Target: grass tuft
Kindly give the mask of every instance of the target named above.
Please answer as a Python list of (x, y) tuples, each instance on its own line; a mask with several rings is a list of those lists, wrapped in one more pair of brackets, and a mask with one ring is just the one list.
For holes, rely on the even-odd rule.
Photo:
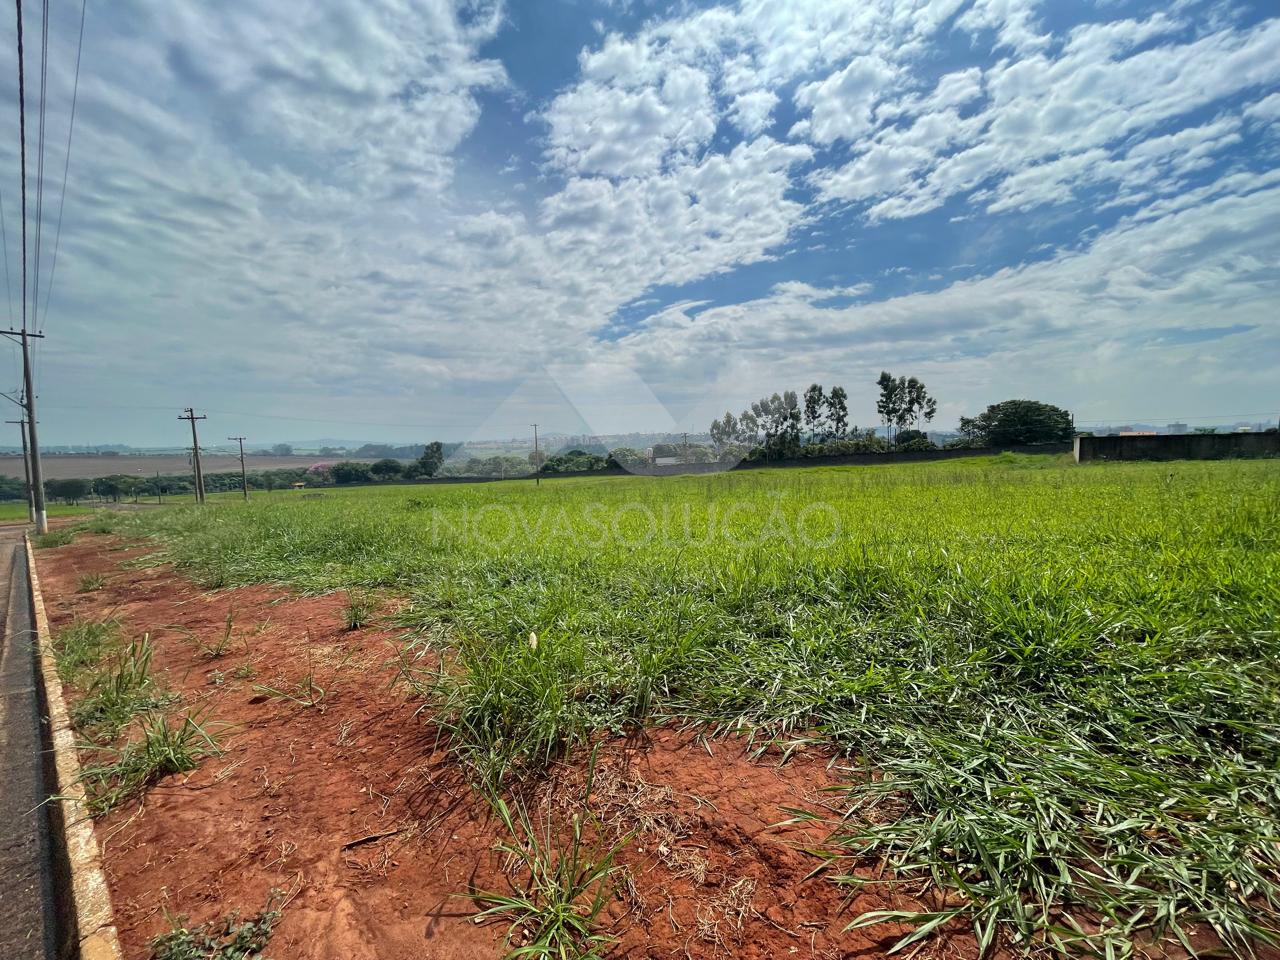
[(75, 529), (64, 527), (33, 537), (33, 543), (36, 549), (48, 549), (67, 545), (74, 541)]
[[(476, 916), (477, 922), (496, 917), (510, 922), (507, 932), (508, 957), (535, 957), (550, 960), (600, 960), (601, 951), (612, 940), (600, 933), (599, 915), (612, 896), (616, 854), (629, 841), (629, 836), (608, 847), (600, 838), (600, 825), (589, 815), (572, 815), (566, 831), (556, 825), (549, 805), (546, 814), (535, 819), (521, 799), (509, 804), (498, 794), (489, 794), (490, 804), (510, 839), (499, 841), (496, 850), (508, 858), (512, 892), (479, 891), (470, 895), (483, 909)], [(588, 775), (586, 798), (590, 795), (591, 779)]]
[(120, 642), (120, 622), (113, 618), (94, 620), (78, 618), (56, 634), (53, 640), (53, 647), (59, 674), (64, 681), (76, 681), (86, 669), (97, 665), (109, 651), (115, 648)]
[(113, 740), (135, 716), (163, 705), (169, 699), (150, 676), (153, 647), (148, 634), (141, 639), (117, 649), (111, 659), (95, 672), (87, 686), (85, 694), (71, 709), (71, 718), (76, 727), (96, 741)]
[(90, 764), (83, 767), (81, 777), (85, 786), (90, 812), (95, 815), (106, 813), (166, 776), (193, 770), (203, 757), (218, 754), (218, 744), (197, 717), (188, 714), (173, 725), (160, 714), (152, 714), (143, 718), (140, 724), (140, 738), (127, 742), (123, 747), (109, 751), (114, 756), (109, 761)]
[(81, 594), (86, 593), (95, 592), (101, 589), (105, 584), (105, 576), (101, 574), (88, 574), (81, 577), (78, 583), (76, 592)]
[(347, 590), (347, 602), (343, 605), (341, 613), (343, 622), (348, 631), (358, 630), (370, 624), (377, 615), (379, 607), (378, 599), (367, 592), (351, 590)]

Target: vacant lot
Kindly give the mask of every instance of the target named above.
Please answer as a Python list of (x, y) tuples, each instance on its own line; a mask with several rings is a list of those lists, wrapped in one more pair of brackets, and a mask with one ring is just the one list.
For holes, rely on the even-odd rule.
[[(47, 455), (42, 458), (45, 479), (95, 478), (112, 475), (147, 477), (181, 474), (191, 471), (189, 457), (182, 455), (148, 456), (69, 456)], [(312, 456), (246, 456), (246, 468), (250, 471), (259, 471), (292, 468), (305, 468), (319, 462), (331, 462), (340, 458)], [(205, 473), (238, 472), (240, 468), (239, 456), (203, 454), (202, 463)], [(0, 455), (0, 475), (21, 478), (25, 475), (22, 456)]]
[[(846, 765), (822, 812), (824, 882), (859, 894), (846, 920), (931, 933), (970, 929), (981, 946), (1043, 944), (1060, 951), (1224, 945), (1241, 953), (1280, 934), (1280, 852), (1275, 841), (1280, 787), (1280, 464), (1270, 462), (1076, 466), (1060, 458), (1010, 458), (913, 466), (799, 470), (690, 478), (566, 480), (542, 484), (349, 490), (322, 496), (158, 511), (118, 521), (162, 541), (165, 556), (210, 588), (275, 583), (318, 593), (345, 586), (396, 597), (394, 622), (410, 632), (397, 658), (399, 678), (414, 690), (472, 783), (500, 795), (595, 736), (670, 719), (748, 735), (756, 744), (825, 749)], [(781, 891), (761, 890), (742, 910), (761, 916)], [(795, 920), (772, 911), (775, 927)]]

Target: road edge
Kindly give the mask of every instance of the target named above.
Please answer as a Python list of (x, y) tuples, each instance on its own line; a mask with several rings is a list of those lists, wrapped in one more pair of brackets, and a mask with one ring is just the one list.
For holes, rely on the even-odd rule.
[(92, 821), (88, 816), (74, 733), (64, 701), (41, 591), (32, 541), (28, 533), (25, 544), (34, 626), (36, 634), (42, 700), (48, 720), (47, 735), (54, 763), (51, 834), (57, 857), (64, 857), (69, 871), (69, 914), (74, 920), (75, 930), (64, 932), (59, 951), (60, 956), (78, 957), (82, 960), (123, 960), (115, 924), (109, 889), (101, 861), (101, 854)]

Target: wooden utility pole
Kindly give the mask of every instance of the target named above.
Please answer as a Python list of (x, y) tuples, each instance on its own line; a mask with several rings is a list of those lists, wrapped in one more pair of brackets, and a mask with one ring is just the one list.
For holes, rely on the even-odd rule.
[(195, 415), (193, 408), (184, 408), (184, 415), (180, 416), (178, 420), (188, 420), (191, 426), (192, 436), (193, 468), (195, 484), (195, 494), (197, 504), (205, 504), (205, 493), (200, 458), (200, 453), (197, 434), (196, 421), (207, 419), (205, 415)]
[(6, 421), (6, 423), (19, 425), (21, 430), (22, 445), (24, 465), (24, 474), (27, 504), (29, 509), (29, 522), (35, 523), (35, 510), (31, 483), (30, 466), (25, 418), (17, 421)]
[(240, 436), (238, 437), (228, 437), (227, 439), (239, 442), (239, 455), (242, 478), (242, 487), (244, 499), (247, 501), (249, 497), (247, 485), (247, 478), (245, 466), (245, 460), (243, 444), (245, 437)]
[(539, 460), (538, 430), (538, 426), (535, 422), (532, 426), (534, 431), (534, 455), (535, 477), (535, 486), (540, 486), (540, 478), (541, 464)]

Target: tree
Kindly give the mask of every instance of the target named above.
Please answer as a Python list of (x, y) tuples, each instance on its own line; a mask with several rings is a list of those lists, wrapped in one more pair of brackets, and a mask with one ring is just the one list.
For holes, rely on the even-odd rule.
[(928, 393), (923, 382), (914, 377), (901, 376), (895, 379), (888, 371), (882, 371), (876, 382), (880, 390), (880, 397), (875, 408), (892, 441), (897, 432), (909, 426), (918, 426), (922, 420), (926, 422), (931, 421), (936, 413), (937, 403)]
[(367, 464), (349, 461), (343, 461), (333, 465), (329, 470), (329, 474), (335, 484), (368, 483), (371, 479), (370, 468)]
[(895, 378), (887, 371), (882, 371), (877, 380), (877, 385), (880, 391), (876, 406), (877, 413), (886, 430), (886, 434), (891, 437), (893, 428), (901, 414), (902, 405), (904, 399), (902, 395), (906, 383)]
[(539, 449), (529, 452), (527, 459), (529, 464), (533, 466), (535, 472), (540, 472), (542, 468), (547, 462), (547, 456), (545, 452)]
[(722, 420), (714, 420), (709, 431), (713, 444), (719, 449), (738, 441), (739, 431), (739, 425), (737, 420), (731, 412), (727, 412)]
[(824, 422), (827, 403), (827, 399), (822, 386), (814, 382), (806, 391), (804, 395), (804, 422), (809, 431), (810, 442), (816, 440), (820, 427)]
[(830, 433), (835, 439), (844, 438), (848, 425), (847, 394), (842, 386), (833, 386), (826, 399), (826, 419), (829, 425)]
[(293, 449), (291, 445), (286, 443), (280, 443), (272, 446), (271, 449), (271, 453), (276, 456), (284, 457), (293, 455)]
[(1071, 440), (1073, 431), (1071, 417), (1068, 411), (1050, 404), (1029, 400), (1009, 400), (989, 406), (982, 414), (974, 418), (960, 418), (960, 432), (976, 446), (1003, 446), (1065, 442)]
[(48, 496), (73, 504), (86, 497), (90, 494), (92, 486), (89, 480), (77, 478), (65, 478), (63, 479), (53, 479), (45, 482), (45, 491)]
[(385, 458), (377, 461), (370, 466), (370, 472), (377, 480), (391, 480), (400, 476), (403, 472), (403, 467), (397, 460), (390, 458)]
[(121, 482), (123, 478), (115, 476), (98, 477), (92, 481), (91, 488), (92, 492), (103, 499), (111, 499), (117, 502), (123, 490)]
[(417, 462), (419, 474), (426, 477), (433, 477), (439, 472), (444, 462), (444, 455), (443, 444), (439, 441), (433, 441), (425, 446)]

